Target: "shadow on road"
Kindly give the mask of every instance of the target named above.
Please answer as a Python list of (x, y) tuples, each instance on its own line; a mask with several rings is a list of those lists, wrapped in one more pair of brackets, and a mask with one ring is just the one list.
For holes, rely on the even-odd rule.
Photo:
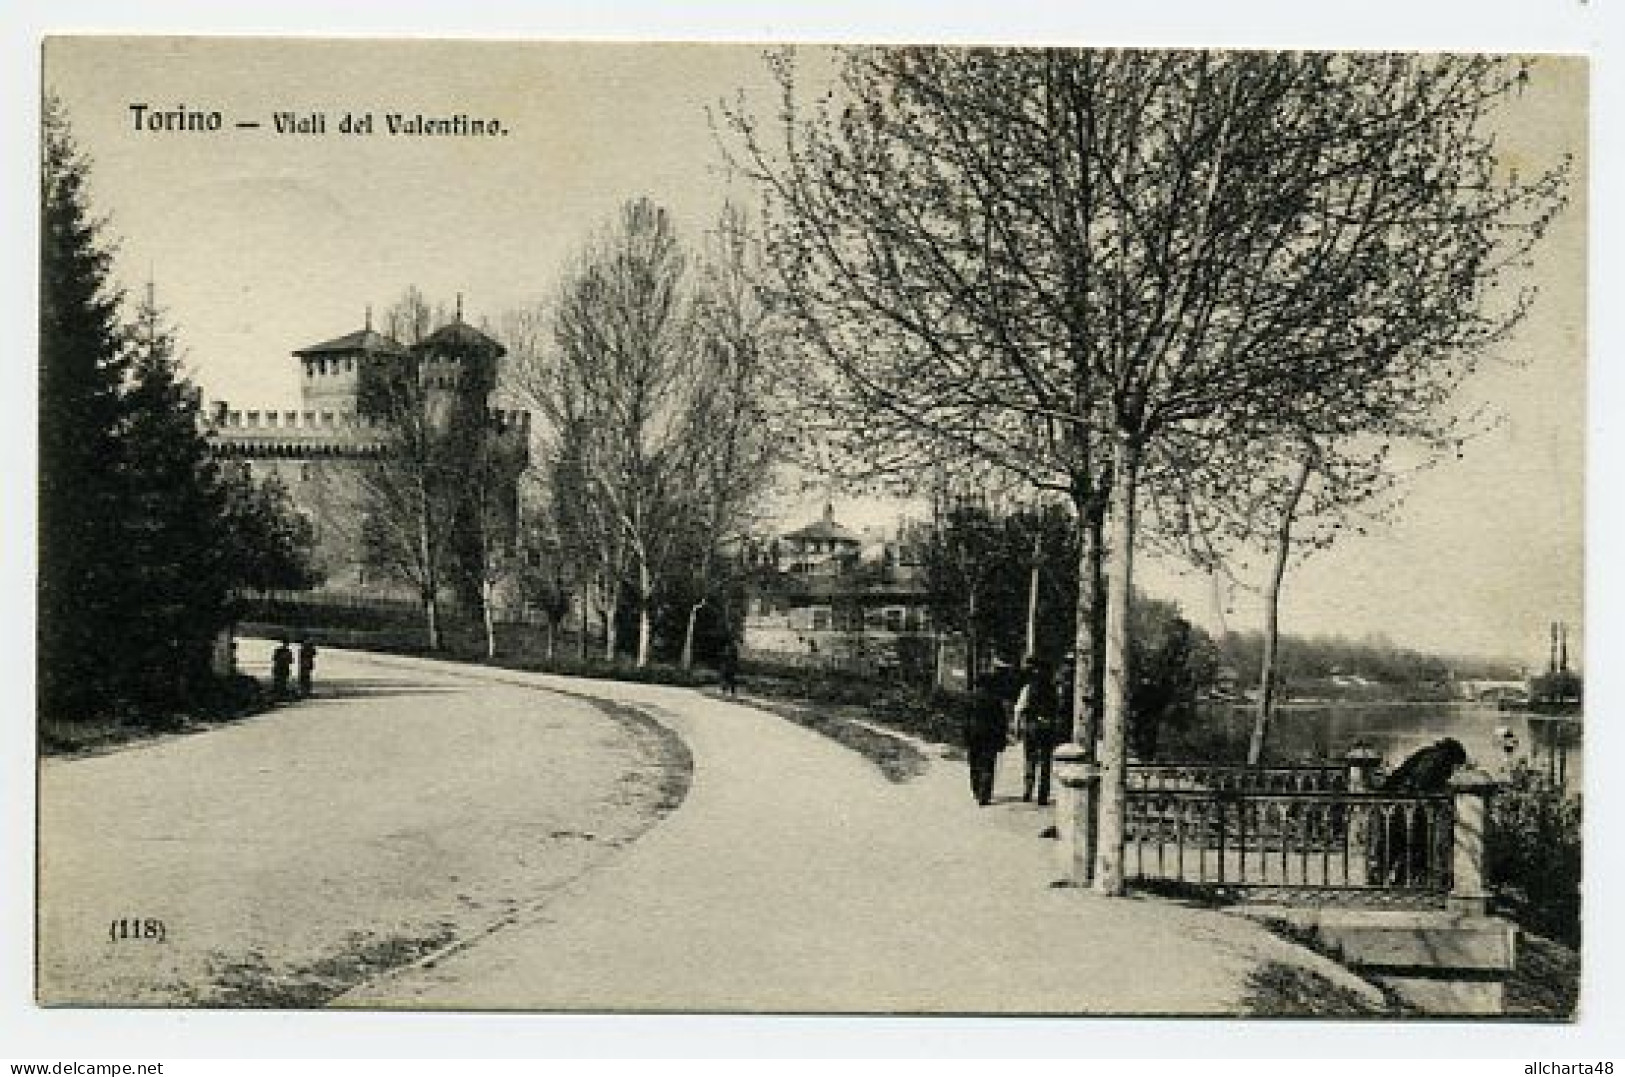
[[(307, 701), (315, 702), (456, 694), (460, 689), (453, 685), (437, 685), (405, 680), (397, 681), (370, 679), (332, 679), (318, 681), (313, 694)], [(297, 699), (292, 702), (306, 701)]]

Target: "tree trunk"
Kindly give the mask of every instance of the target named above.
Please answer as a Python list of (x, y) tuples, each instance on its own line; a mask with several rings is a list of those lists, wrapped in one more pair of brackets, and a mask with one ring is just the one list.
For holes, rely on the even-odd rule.
[(1040, 580), (1040, 560), (1042, 553), (1042, 532), (1035, 536), (1033, 558), (1030, 573), (1025, 633), (1024, 659), (1029, 661), (1037, 657), (1037, 644)]
[(651, 658), (653, 585), (650, 573), (646, 564), (639, 564), (639, 612), (637, 663), (639, 669), (646, 668)]
[(976, 593), (974, 587), (969, 593), (967, 610), (966, 633), (966, 691), (973, 691), (978, 685), (978, 665), (977, 661), (979, 645), (976, 623), (978, 608)]
[(587, 586), (583, 583), (578, 593), (579, 605), (579, 634), (577, 650), (577, 658), (584, 663), (588, 658), (590, 627), (589, 600), (590, 596)]
[(496, 628), (493, 605), (494, 593), (494, 586), (492, 582), (487, 580), (482, 582), (481, 602), (482, 606), (482, 617), (486, 638), (486, 650), (488, 659), (494, 659), (497, 655), (497, 647)]
[(419, 518), (417, 530), (418, 553), (422, 575), (421, 592), (425, 611), (427, 642), (430, 651), (439, 651), (441, 647), (441, 633), (439, 621), (438, 598), (439, 591), (437, 570), (436, 547), (431, 501), (424, 479), (420, 474), (417, 485)]
[(692, 669), (693, 661), (694, 643), (699, 612), (707, 604), (703, 598), (700, 602), (691, 605), (688, 615), (685, 630), (681, 661), (681, 665), (684, 670)]
[(1092, 495), (1077, 507), (1079, 544), (1078, 587), (1074, 643), (1073, 740), (1084, 748), (1090, 761), (1096, 760), (1102, 718), (1104, 659), (1102, 554), (1103, 511), (1098, 496)]
[(1101, 745), (1101, 789), (1094, 889), (1105, 895), (1122, 895), (1126, 887), (1123, 861), (1126, 806), (1127, 735), (1131, 681), (1129, 633), (1135, 501), (1139, 447), (1131, 438), (1120, 438), (1115, 459), (1109, 523), (1107, 582), (1108, 586), (1105, 640), (1105, 692)]
[(426, 640), (429, 650), (436, 651), (441, 650), (441, 634), (439, 620), (438, 600), (433, 590), (425, 588), (422, 593), (422, 601), (425, 617)]
[(1277, 547), (1271, 576), (1265, 595), (1265, 622), (1257, 707), (1247, 755), (1247, 765), (1258, 766), (1262, 761), (1276, 700), (1280, 597), (1289, 557), (1292, 526), (1297, 508), (1308, 483), (1313, 463), (1312, 453), (1306, 453), (1300, 464), (1291, 493), (1284, 509), (1276, 537)]
[(618, 587), (604, 584), (601, 588), (600, 616), (603, 622), (603, 656), (606, 661), (613, 663), (617, 657), (619, 638), (618, 601)]

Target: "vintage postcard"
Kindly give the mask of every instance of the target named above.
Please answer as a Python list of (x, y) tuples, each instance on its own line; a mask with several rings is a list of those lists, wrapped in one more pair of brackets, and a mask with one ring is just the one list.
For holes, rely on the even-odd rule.
[(36, 1001), (43, 1006), (634, 1012), (1284, 1016), (1573, 1020), (1579, 1003), (1585, 632), (1583, 602), (1588, 64), (1562, 55), (61, 36), (42, 46)]

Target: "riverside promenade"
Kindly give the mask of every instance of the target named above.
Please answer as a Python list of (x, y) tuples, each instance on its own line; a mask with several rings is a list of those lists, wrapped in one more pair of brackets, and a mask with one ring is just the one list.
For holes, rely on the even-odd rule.
[[(1149, 898), (1109, 899), (1054, 885), (1053, 843), (1038, 837), (1048, 813), (1013, 800), (1020, 752), (1005, 753), (998, 804), (980, 809), (970, 798), (963, 764), (934, 749), (925, 774), (893, 784), (866, 757), (768, 712), (687, 689), (577, 679), (333, 650), (320, 656), (316, 697), (234, 726), (149, 743), (98, 758), (47, 760), (41, 783), (41, 1001), (502, 1010), (1140, 1014), (1259, 1013), (1258, 982), (1288, 972), (1380, 1007), (1376, 993), (1340, 967), (1238, 917)], [(164, 916), (170, 938), (159, 948), (107, 942), (107, 915)], [(245, 666), (256, 672), (269, 647), (244, 641)]]
[[(963, 763), (935, 752), (927, 774), (894, 785), (861, 755), (765, 711), (682, 689), (478, 669), (470, 677), (568, 691), (637, 707), (680, 736), (693, 756), (692, 784), (682, 806), (613, 860), (563, 889), (536, 917), (424, 965), (386, 976), (337, 999), (338, 1006), (671, 1011), (1241, 1014), (1248, 1012), (1256, 972), (1272, 961), (1304, 969), (1380, 1004), (1375, 992), (1336, 965), (1235, 917), (1146, 898), (1110, 899), (1053, 885), (1052, 842), (1038, 838), (1049, 812), (1010, 797), (1019, 787), (1019, 749), (1004, 755), (998, 803), (984, 810), (971, 800)], [(416, 669), (410, 660), (374, 660)]]

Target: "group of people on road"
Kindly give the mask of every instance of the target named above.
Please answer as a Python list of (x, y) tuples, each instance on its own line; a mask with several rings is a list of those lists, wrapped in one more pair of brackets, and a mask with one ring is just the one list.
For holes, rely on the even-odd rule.
[[(279, 643), (272, 656), (273, 694), (278, 698), (290, 698), (293, 694), (290, 690), (290, 680), (294, 669), (295, 657), (288, 638), (280, 637)], [(312, 693), (317, 649), (308, 636), (300, 636), (297, 658), (297, 697), (309, 697)]]
[(963, 737), (967, 751), (972, 792), (979, 805), (991, 804), (998, 756), (1013, 740), (1022, 743), (1024, 756), (1024, 802), (1036, 799), (1039, 806), (1049, 804), (1052, 758), (1055, 748), (1067, 739), (1069, 723), (1065, 694), (1056, 673), (1040, 661), (1029, 658), (1019, 672), (1006, 667), (996, 670), (973, 691), (965, 714)]

